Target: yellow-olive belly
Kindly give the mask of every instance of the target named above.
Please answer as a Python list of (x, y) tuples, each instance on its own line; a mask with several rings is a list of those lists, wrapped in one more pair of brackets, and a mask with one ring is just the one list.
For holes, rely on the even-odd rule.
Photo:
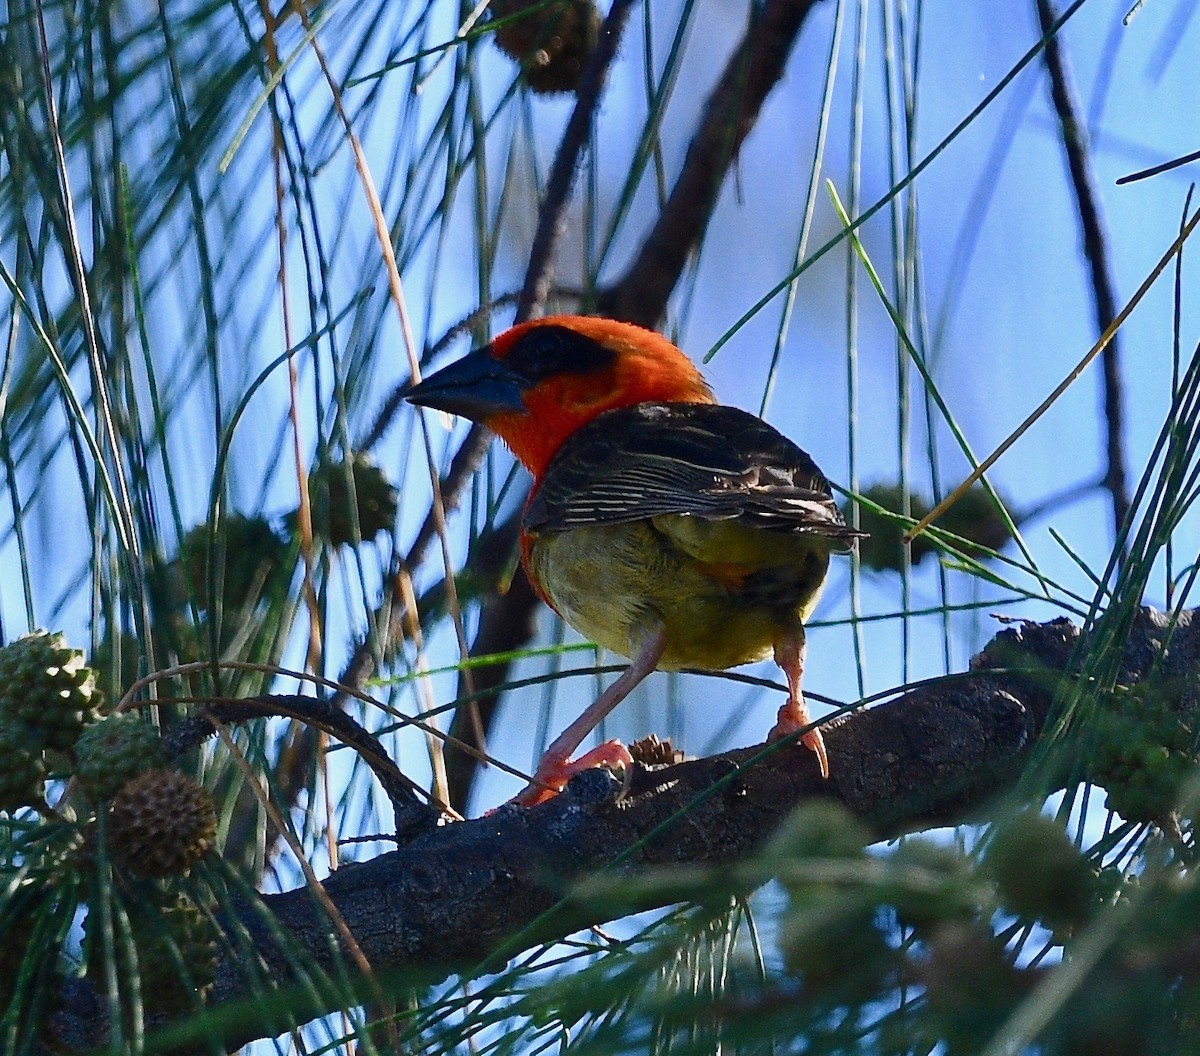
[(589, 526), (535, 536), (527, 550), (528, 569), (559, 614), (584, 636), (611, 651), (629, 657), (646, 633), (660, 626), (666, 633), (666, 649), (659, 667), (670, 669), (690, 667), (718, 670), (770, 657), (776, 639), (806, 619), (816, 604), (829, 562), (828, 546), (821, 536), (769, 532), (730, 520), (711, 520), (685, 515), (666, 515), (627, 524)]

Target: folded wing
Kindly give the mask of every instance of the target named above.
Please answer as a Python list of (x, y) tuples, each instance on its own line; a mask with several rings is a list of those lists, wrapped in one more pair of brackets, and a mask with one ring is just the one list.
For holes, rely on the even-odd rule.
[(615, 524), (684, 514), (710, 521), (737, 520), (742, 526), (781, 534), (822, 536), (833, 550), (849, 550), (860, 533), (846, 524), (818, 467), (805, 452), (761, 419), (735, 408), (710, 404), (645, 403), (604, 413), (572, 435), (557, 452), (525, 513), (525, 528), (534, 533), (563, 531), (586, 525)]

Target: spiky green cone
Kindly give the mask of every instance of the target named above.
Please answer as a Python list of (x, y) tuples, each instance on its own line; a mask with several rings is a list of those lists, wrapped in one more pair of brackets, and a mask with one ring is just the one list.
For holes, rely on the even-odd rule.
[(87, 727), (80, 736), (76, 746), (76, 775), (93, 801), (110, 800), (121, 787), (138, 775), (166, 763), (166, 758), (158, 731), (136, 713), (111, 715)]
[[(398, 492), (382, 469), (364, 456), (355, 456), (348, 466), (345, 462), (327, 463), (318, 467), (309, 477), (309, 491), (314, 532), (322, 536), (335, 546), (350, 544), (358, 538), (364, 541), (374, 538), (379, 532), (391, 530), (397, 514)], [(350, 479), (353, 483), (356, 519), (351, 516)]]
[(1195, 718), (1183, 697), (1186, 686), (1155, 679), (1129, 687), (1119, 687), (1112, 695), (1101, 701), (1090, 723), (1096, 742), (1088, 761), (1089, 779), (1107, 790), (1109, 805), (1126, 820), (1162, 823), (1180, 807), (1179, 796), (1186, 782), (1197, 774)]
[(193, 603), (208, 612), (218, 605), (224, 610), (236, 612), (270, 597), (285, 584), (291, 573), (287, 542), (264, 517), (231, 514), (222, 519), (216, 535), (212, 538), (208, 524), (200, 524), (189, 530), (180, 542), (178, 555), (171, 565), (173, 582), (179, 604)]
[(0, 649), (0, 716), (23, 724), (40, 737), (42, 748), (66, 751), (74, 745), (85, 724), (93, 720), (100, 697), (95, 688), (94, 672), (86, 666), (82, 652), (69, 648), (61, 634), (40, 630), (16, 640)]

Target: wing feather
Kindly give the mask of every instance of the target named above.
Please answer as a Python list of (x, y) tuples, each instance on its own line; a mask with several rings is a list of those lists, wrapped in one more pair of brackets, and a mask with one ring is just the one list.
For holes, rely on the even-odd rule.
[(847, 526), (819, 469), (807, 454), (763, 420), (735, 408), (711, 404), (644, 403), (603, 413), (571, 436), (556, 453), (526, 511), (525, 526), (532, 532), (554, 532), (587, 525), (626, 523), (671, 514), (687, 514), (712, 520), (732, 519), (773, 532), (820, 535), (834, 541), (835, 548), (848, 548), (861, 533)]

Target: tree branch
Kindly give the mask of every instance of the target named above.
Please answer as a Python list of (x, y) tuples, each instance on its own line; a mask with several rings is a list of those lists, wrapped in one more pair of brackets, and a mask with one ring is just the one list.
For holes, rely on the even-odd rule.
[[(323, 886), (377, 973), (401, 972), (435, 978), (487, 964), (493, 970), (519, 951), (619, 915), (675, 902), (673, 893), (640, 895), (619, 907), (570, 898), (573, 884), (615, 867), (626, 873), (657, 866), (736, 863), (757, 851), (794, 807), (815, 798), (839, 800), (880, 839), (927, 827), (960, 823), (1015, 786), (1052, 711), (1056, 687), (1087, 650), (1078, 627), (1063, 618), (1044, 624), (1025, 623), (1000, 632), (962, 676), (929, 683), (876, 707), (853, 713), (824, 726), (832, 776), (823, 782), (812, 754), (794, 745), (747, 748), (654, 770), (636, 768), (628, 794), (618, 798), (619, 783), (603, 769), (580, 774), (559, 797), (530, 810), (507, 806), (482, 819), (449, 825), (419, 837), (403, 849), (335, 871)], [(281, 986), (290, 983), (296, 971), (272, 935), (285, 934), (322, 967), (334, 972), (341, 958), (320, 905), (306, 888), (261, 898), (282, 931), (270, 931), (255, 912), (239, 914), (252, 943), (230, 942), (230, 949), (251, 949)], [(1144, 608), (1137, 618), (1125, 650), (1121, 682), (1129, 685), (1150, 674), (1200, 687), (1200, 620), (1191, 609), (1173, 622), (1162, 613)], [(245, 994), (253, 972), (228, 954), (220, 969), (214, 1004), (230, 1003)], [(102, 1037), (85, 1031), (95, 1006), (83, 995), (71, 999), (58, 1024), (65, 1037)], [(225, 1036), (230, 1047), (284, 1029), (254, 1016)], [(1200, 707), (1200, 692), (1188, 698)]]
[(782, 77), (788, 57), (815, 0), (768, 0), (756, 11), (748, 31), (733, 54), (706, 103), (700, 126), (693, 136), (679, 176), (659, 216), (627, 273), (599, 297), (599, 313), (654, 328), (662, 318), (669, 298), (706, 229), (728, 171), (752, 127), (767, 96)]

